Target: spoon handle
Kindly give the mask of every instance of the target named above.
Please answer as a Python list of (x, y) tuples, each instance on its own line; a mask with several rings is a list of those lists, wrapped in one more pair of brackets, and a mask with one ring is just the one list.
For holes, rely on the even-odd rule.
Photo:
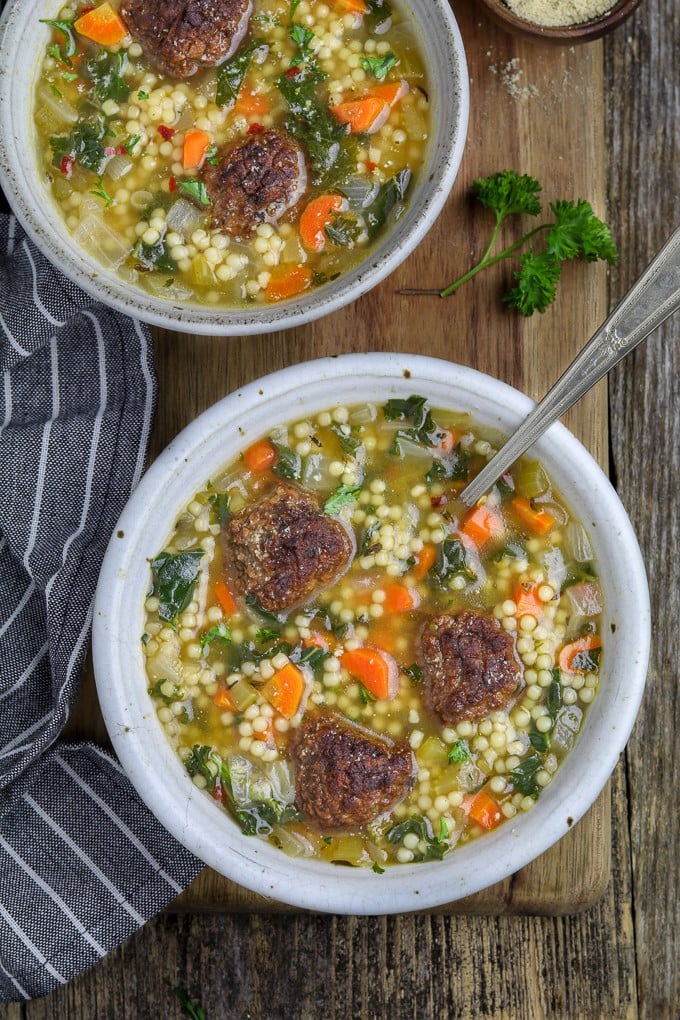
[(499, 477), (539, 438), (541, 434), (680, 306), (680, 226), (653, 259), (636, 282), (554, 385), (498, 452), (460, 494), (460, 499), (469, 507), (482, 497)]

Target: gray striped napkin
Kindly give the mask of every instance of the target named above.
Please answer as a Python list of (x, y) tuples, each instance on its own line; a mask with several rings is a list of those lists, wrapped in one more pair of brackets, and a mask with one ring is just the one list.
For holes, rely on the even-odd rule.
[(143, 472), (155, 401), (151, 340), (146, 327), (99, 304), (61, 275), (31, 244), (13, 217), (0, 214), (0, 1002), (40, 997), (98, 961), (168, 903), (201, 869), (200, 863), (162, 828), (141, 802), (113, 756), (90, 744), (67, 744), (58, 739), (74, 702), (88, 641), (94, 588), (104, 551), (121, 509)]

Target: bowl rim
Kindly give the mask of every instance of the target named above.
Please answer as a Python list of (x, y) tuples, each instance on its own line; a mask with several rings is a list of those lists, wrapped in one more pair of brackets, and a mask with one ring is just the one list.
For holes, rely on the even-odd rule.
[(586, 21), (570, 25), (556, 26), (542, 25), (519, 16), (501, 0), (481, 0), (482, 4), (496, 21), (508, 30), (517, 32), (532, 38), (538, 38), (555, 43), (574, 43), (594, 41), (617, 27), (631, 16), (640, 4), (641, 0), (616, 0), (602, 15), (596, 16)]
[[(221, 874), (250, 889), (293, 906), (324, 912), (376, 915), (421, 910), (452, 902), (504, 879), (548, 849), (585, 813), (606, 783), (629, 736), (644, 692), (650, 641), (649, 595), (642, 557), (628, 517), (608, 479), (580, 442), (561, 424), (553, 425), (535, 447), (559, 486), (563, 477), (587, 509), (588, 527), (604, 568), (606, 618), (619, 636), (605, 655), (602, 680), (608, 690), (591, 704), (576, 750), (566, 757), (550, 787), (529, 814), (510, 820), (480, 841), (455, 849), (441, 862), (393, 866), (377, 877), (370, 869), (334, 869), (329, 863), (289, 858), (271, 845), (241, 834), (236, 824), (192, 783), (166, 739), (140, 676), (143, 597), (148, 589), (148, 558), (159, 548), (160, 534), (169, 535), (175, 516), (199, 488), (190, 471), (207, 479), (221, 454), (223, 466), (232, 458), (227, 448), (237, 449), (278, 422), (298, 416), (288, 410), (293, 402), (310, 409), (303, 399), (316, 383), (315, 410), (342, 401), (369, 399), (384, 388), (384, 397), (425, 391), (435, 407), (441, 394), (451, 393), (450, 404), (468, 409), (489, 424), (507, 428), (518, 423), (535, 404), (511, 386), (475, 370), (428, 356), (372, 353), (319, 359), (276, 371), (233, 392), (202, 413), (171, 442), (146, 472), (117, 524), (102, 567), (93, 613), (93, 655), (97, 689), (108, 732), (125, 771), (150, 810), (181, 843)], [(561, 460), (553, 466), (545, 452), (550, 447)]]
[(212, 335), (252, 335), (298, 326), (330, 314), (347, 305), (391, 274), (422, 240), (440, 214), (458, 174), (467, 137), (470, 97), (466, 55), (458, 24), (447, 0), (430, 0), (426, 11), (402, 1), (415, 18), (418, 33), (441, 57), (440, 73), (436, 75), (438, 88), (432, 89), (432, 125), (425, 162), (401, 217), (360, 262), (337, 279), (298, 298), (250, 309), (231, 309), (192, 304), (170, 304), (118, 279), (116, 273), (91, 260), (63, 228), (60, 214), (45, 185), (35, 159), (25, 160), (26, 151), (34, 151), (31, 107), (37, 72), (31, 69), (32, 79), (27, 83), (26, 39), (37, 36), (35, 22), (42, 5), (47, 17), (56, 0), (9, 0), (0, 16), (0, 183), (13, 211), (27, 234), (61, 272), (91, 295), (119, 311), (157, 326)]

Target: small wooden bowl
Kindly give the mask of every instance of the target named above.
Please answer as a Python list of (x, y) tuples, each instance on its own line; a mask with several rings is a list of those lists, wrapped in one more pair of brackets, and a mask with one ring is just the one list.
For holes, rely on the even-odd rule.
[(636, 9), (641, 0), (614, 0), (612, 7), (602, 15), (589, 21), (573, 25), (555, 27), (542, 25), (520, 18), (501, 0), (478, 0), (479, 5), (485, 8), (494, 20), (509, 32), (515, 33), (534, 38), (540, 38), (552, 43), (572, 44), (591, 41), (604, 35), (624, 22)]

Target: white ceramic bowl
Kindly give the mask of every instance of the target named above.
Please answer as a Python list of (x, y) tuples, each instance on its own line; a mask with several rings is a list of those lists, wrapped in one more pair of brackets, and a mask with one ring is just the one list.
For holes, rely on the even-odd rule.
[(534, 449), (568, 503), (588, 529), (599, 566), (605, 606), (602, 628), (606, 647), (598, 696), (589, 708), (578, 742), (530, 813), (512, 819), (479, 840), (453, 850), (442, 862), (390, 866), (380, 877), (372, 871), (291, 858), (269, 844), (247, 835), (203, 792), (197, 790), (166, 739), (147, 692), (141, 645), (145, 596), (150, 586), (149, 560), (170, 537), (176, 517), (205, 482), (250, 442), (276, 424), (345, 402), (378, 401), (419, 392), (434, 405), (469, 411), (478, 421), (510, 432), (533, 406), (529, 398), (493, 378), (447, 362), (420, 356), (372, 353), (317, 360), (271, 374), (224, 398), (189, 425), (150, 467), (122, 515), (104, 562), (94, 610), (94, 662), (99, 698), (110, 737), (131, 780), (151, 810), (178, 839), (216, 871), (257, 892), (300, 907), (339, 913), (380, 914), (426, 909), (471, 894), (514, 873), (563, 836), (595, 800), (614, 767), (633, 726), (645, 683), (650, 635), (650, 620), (646, 578), (637, 542), (625, 512), (608, 480), (582, 445), (562, 425), (554, 425)]
[(176, 305), (156, 298), (127, 283), (87, 255), (70, 237), (38, 167), (32, 106), (35, 82), (50, 30), (38, 20), (57, 16), (59, 0), (9, 0), (0, 19), (0, 184), (23, 227), (45, 254), (68, 276), (100, 300), (142, 320), (165, 327), (215, 335), (239, 335), (265, 332), (299, 325), (328, 314), (355, 300), (394, 270), (419, 243), (438, 217), (457, 175), (464, 148), (469, 110), (469, 93), (466, 62), (461, 36), (447, 0), (430, 0), (425, 4), (408, 5), (429, 62), (429, 91), (433, 129), (428, 144), (426, 158), (409, 195), (406, 212), (357, 266), (337, 279), (289, 301), (253, 308), (228, 310), (190, 304)]

